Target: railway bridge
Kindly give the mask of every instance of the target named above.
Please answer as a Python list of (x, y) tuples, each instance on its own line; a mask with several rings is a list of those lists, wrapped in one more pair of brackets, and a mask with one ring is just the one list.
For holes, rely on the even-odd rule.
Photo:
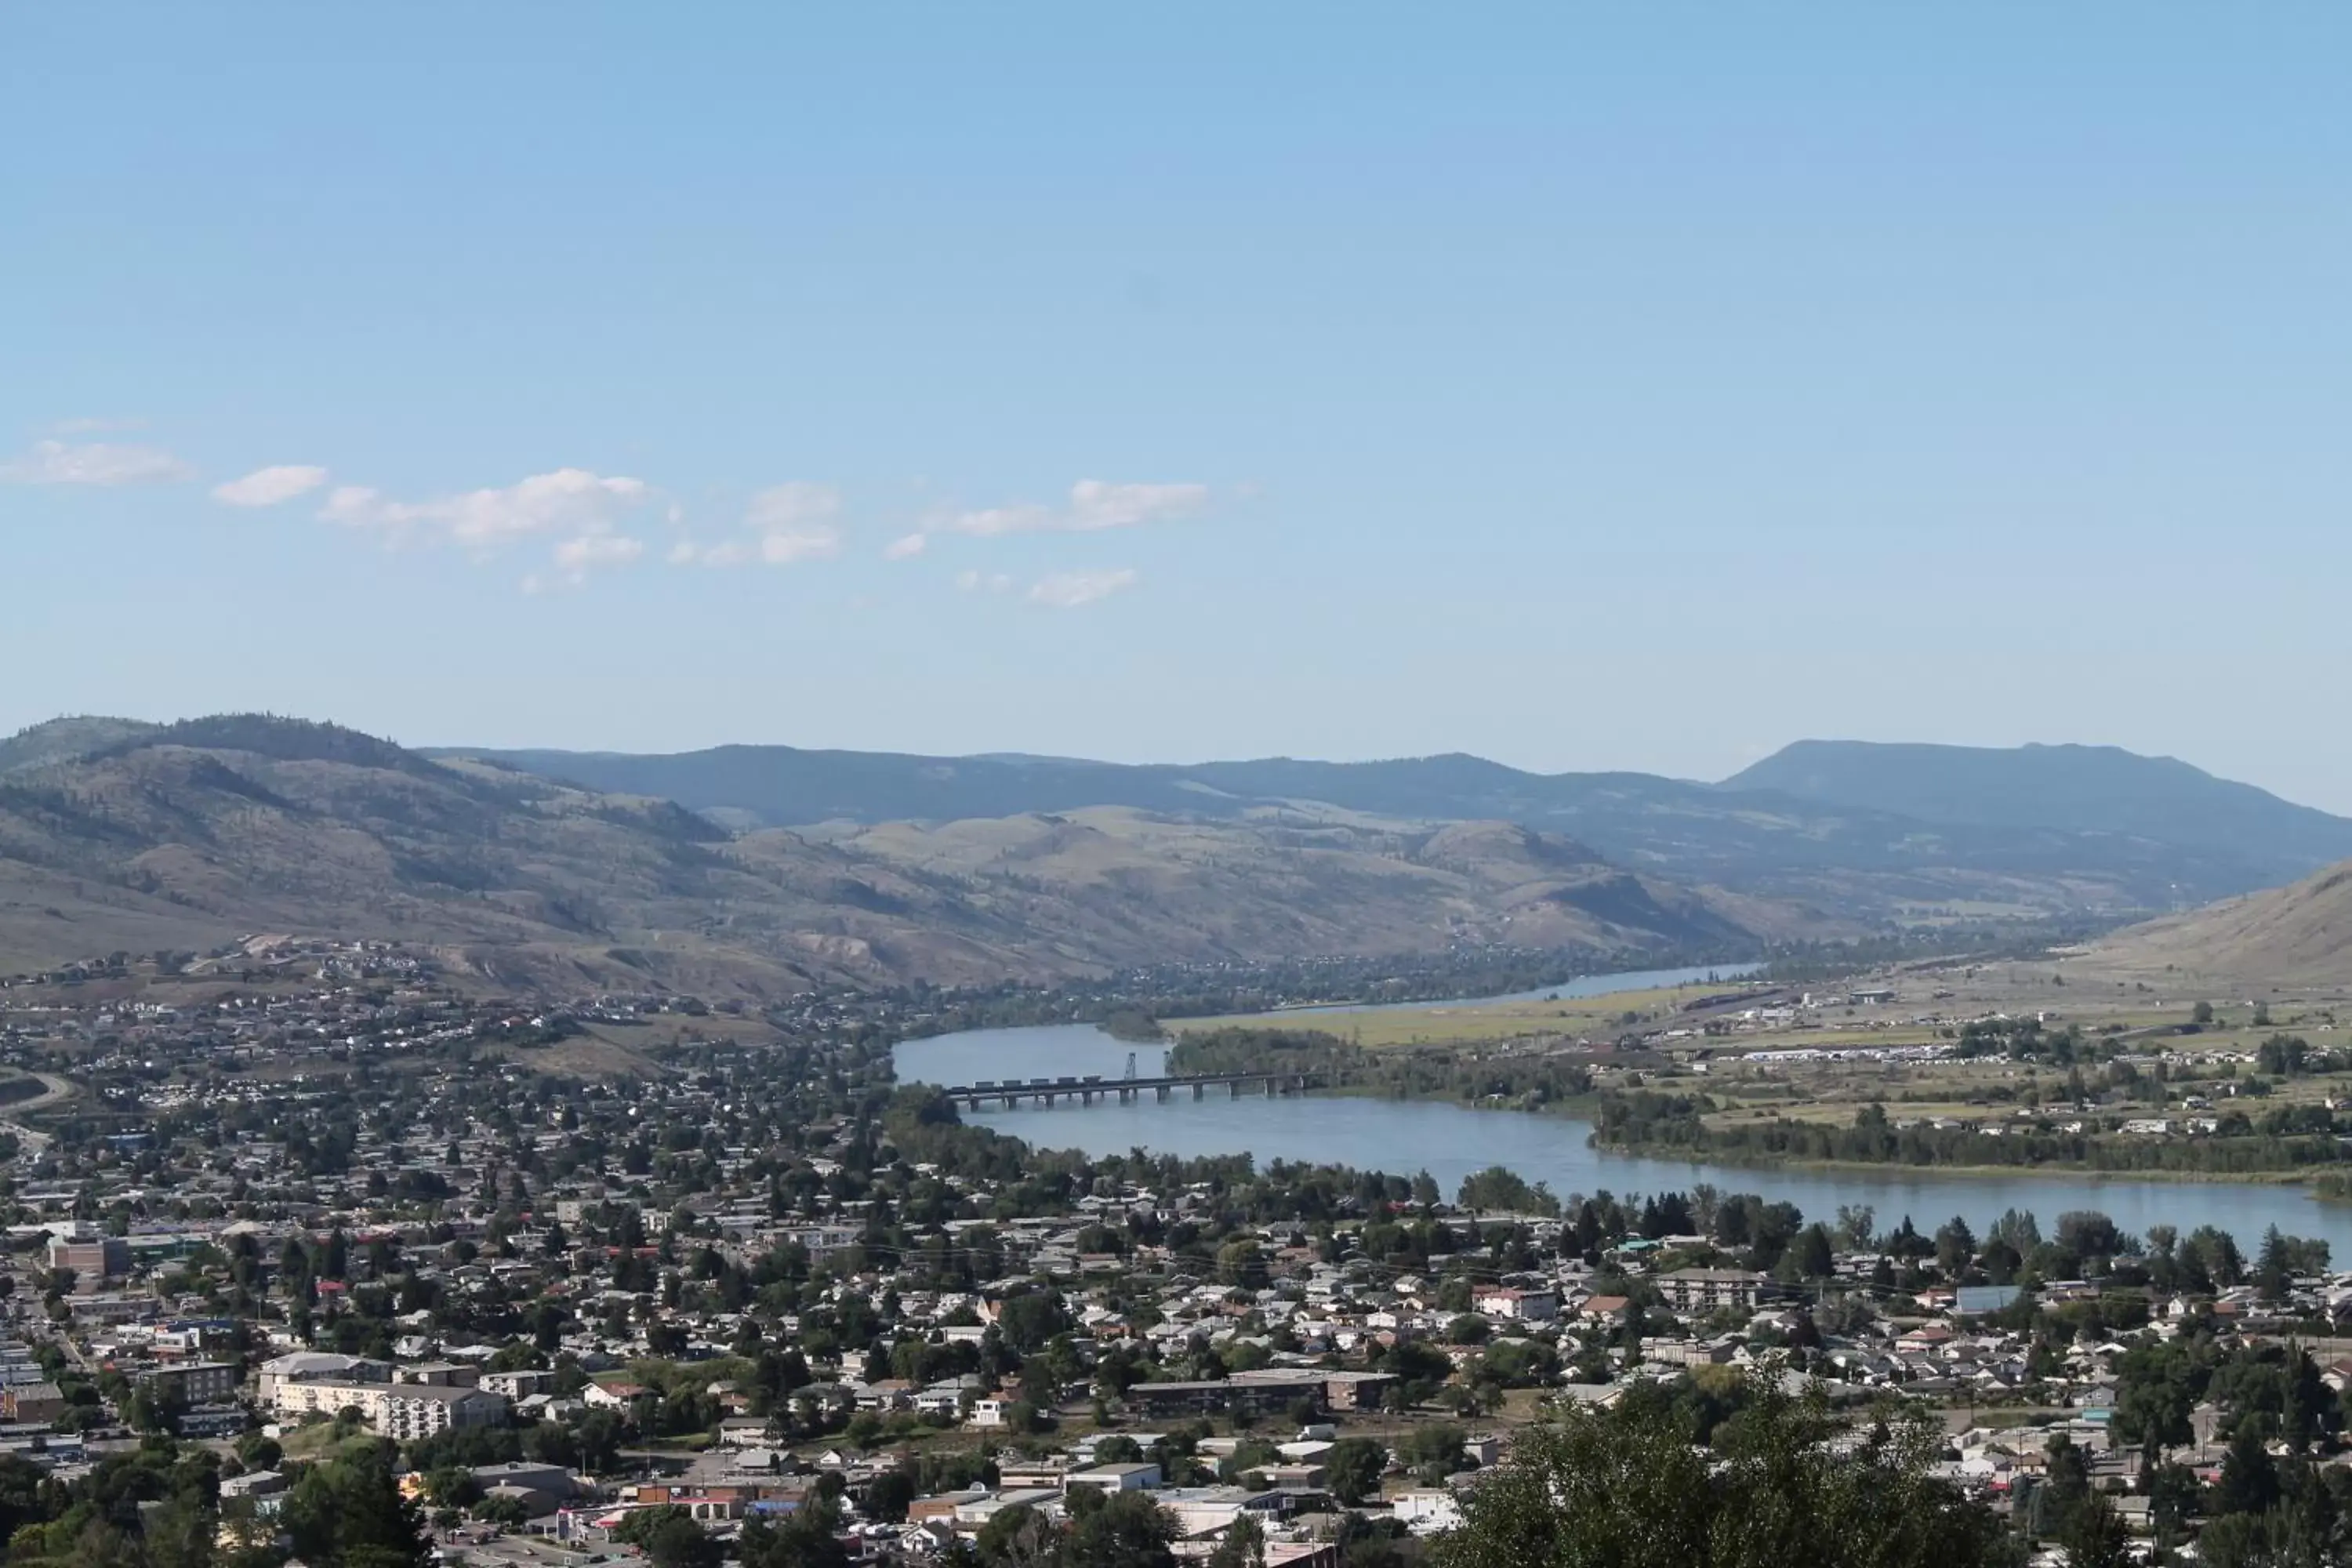
[(1118, 1103), (1142, 1103), (1148, 1094), (1154, 1103), (1166, 1103), (1187, 1091), (1193, 1101), (1206, 1099), (1213, 1089), (1223, 1088), (1233, 1100), (1256, 1094), (1269, 1098), (1303, 1093), (1324, 1085), (1324, 1075), (1310, 1071), (1284, 1071), (1115, 1079), (1094, 1076), (1069, 1076), (999, 1080), (978, 1080), (969, 1085), (947, 1086), (943, 1091), (961, 1110), (976, 1111), (994, 1104), (1012, 1110), (1026, 1103), (1051, 1109), (1065, 1099), (1087, 1106), (1115, 1096)]

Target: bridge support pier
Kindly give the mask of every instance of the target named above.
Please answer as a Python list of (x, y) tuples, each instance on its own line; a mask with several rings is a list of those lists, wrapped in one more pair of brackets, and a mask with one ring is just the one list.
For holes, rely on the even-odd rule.
[(1170, 1098), (1170, 1086), (1163, 1084), (1155, 1087), (1156, 1099), (1159, 1103), (1167, 1103)]

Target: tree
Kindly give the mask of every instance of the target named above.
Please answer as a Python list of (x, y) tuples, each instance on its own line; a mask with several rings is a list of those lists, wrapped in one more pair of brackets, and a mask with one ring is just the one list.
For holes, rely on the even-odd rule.
[(2118, 1381), (2113, 1426), (2117, 1439), (2142, 1447), (2151, 1465), (2165, 1447), (2188, 1442), (2193, 1436), (2190, 1416), (2202, 1389), (2202, 1381), (2192, 1364), (2186, 1346), (2175, 1342), (2139, 1346), (2126, 1352), (2116, 1363)]
[(1223, 1283), (1250, 1289), (1265, 1289), (1268, 1278), (1267, 1269), (1260, 1248), (1255, 1241), (1236, 1240), (1226, 1244), (1219, 1249), (1216, 1258), (1217, 1277)]
[(819, 1496), (776, 1524), (757, 1516), (746, 1522), (737, 1548), (745, 1568), (847, 1568), (850, 1554), (835, 1533), (838, 1520), (833, 1504)]
[(2201, 1491), (2195, 1472), (2180, 1463), (2158, 1464), (2149, 1471), (2147, 1486), (2155, 1542), (2160, 1552), (2168, 1552), (2185, 1540), (2187, 1521), (2199, 1509)]
[[(1840, 1244), (1852, 1250), (1866, 1250), (1872, 1247), (1875, 1238), (1875, 1210), (1870, 1205), (1840, 1205), (1837, 1213), (1837, 1235)], [(1883, 1107), (1878, 1109), (1880, 1119), (1884, 1119)]]
[(1987, 1568), (2017, 1561), (2016, 1543), (1994, 1515), (1929, 1473), (1941, 1447), (1940, 1426), (1906, 1419), (1848, 1454), (1833, 1453), (1826, 1444), (1835, 1428), (1822, 1398), (1788, 1394), (1769, 1370), (1748, 1381), (1739, 1417), (1717, 1429), (1713, 1454), (1694, 1450), (1668, 1400), (1624, 1400), (1607, 1411), (1579, 1407), (1551, 1425), (1522, 1432), (1509, 1462), (1464, 1500), (1465, 1526), (1435, 1544), (1436, 1568), (1487, 1568), (1488, 1564), (1706, 1568)]
[(646, 1542), (646, 1555), (653, 1568), (719, 1568), (724, 1557), (720, 1546), (692, 1519), (668, 1520), (653, 1532)]
[(1948, 1277), (1957, 1278), (1968, 1266), (1975, 1255), (1976, 1246), (1973, 1233), (1963, 1216), (1956, 1215), (1935, 1233), (1935, 1253), (1939, 1267)]
[(866, 1513), (876, 1520), (894, 1523), (903, 1521), (918, 1492), (914, 1478), (903, 1469), (893, 1469), (878, 1474), (866, 1489), (863, 1506)]
[(1237, 1517), (1208, 1560), (1208, 1568), (1265, 1568), (1265, 1543), (1263, 1527), (1253, 1513), (1244, 1511)]
[(2126, 1568), (2132, 1561), (2127, 1549), (2128, 1533), (2119, 1512), (2104, 1498), (2091, 1493), (2078, 1503), (2057, 1539), (2066, 1551), (2068, 1568)]
[(1077, 1521), (1061, 1554), (1063, 1568), (1174, 1568), (1176, 1561), (1171, 1549), (1179, 1532), (1176, 1518), (1144, 1493), (1129, 1492), (1114, 1495)]
[(1350, 1513), (1343, 1516), (1335, 1541), (1346, 1568), (1408, 1568), (1409, 1560), (1397, 1543), (1408, 1535), (1407, 1527), (1398, 1521)]
[(1788, 1268), (1800, 1279), (1811, 1279), (1828, 1278), (1834, 1270), (1834, 1258), (1832, 1241), (1826, 1228), (1817, 1223), (1805, 1227), (1787, 1255)]
[(997, 1326), (1005, 1343), (1020, 1355), (1026, 1357), (1045, 1348), (1056, 1336), (1070, 1331), (1071, 1321), (1058, 1293), (1044, 1290), (1024, 1290), (1007, 1297), (1000, 1305)]
[(2281, 1486), (2277, 1465), (2266, 1449), (2267, 1422), (2257, 1418), (2241, 1418), (2225, 1456), (2220, 1477), (2214, 1487), (2211, 1511), (2216, 1515), (2263, 1513), (2280, 1499)]
[[(1060, 1542), (1059, 1531), (1040, 1511), (1025, 1504), (1016, 1504), (993, 1512), (979, 1532), (975, 1543), (976, 1554), (985, 1568), (1044, 1568), (1055, 1561)], [(780, 1564), (752, 1563), (750, 1568), (781, 1568)]]
[(1324, 1459), (1328, 1483), (1334, 1496), (1343, 1504), (1352, 1507), (1377, 1493), (1387, 1464), (1387, 1451), (1381, 1444), (1368, 1438), (1350, 1437), (1340, 1439)]
[(1398, 1444), (1399, 1462), (1414, 1470), (1425, 1485), (1441, 1485), (1445, 1477), (1464, 1469), (1467, 1463), (1464, 1449), (1465, 1435), (1461, 1427), (1446, 1423), (1417, 1427), (1401, 1438)]
[(2032, 1522), (2036, 1534), (2063, 1540), (2075, 1522), (2075, 1515), (2088, 1505), (2091, 1498), (2089, 1468), (2085, 1455), (2063, 1433), (2051, 1438), (2046, 1446), (2047, 1462), (2044, 1482), (2035, 1493)]
[(430, 1559), (420, 1505), (400, 1494), (389, 1444), (312, 1468), (288, 1494), (281, 1516), (297, 1556), (319, 1568), (422, 1568)]
[(1470, 1313), (1465, 1313), (1453, 1319), (1448, 1324), (1447, 1338), (1449, 1342), (1457, 1345), (1475, 1345), (1483, 1343), (1491, 1336), (1491, 1326), (1485, 1318)]

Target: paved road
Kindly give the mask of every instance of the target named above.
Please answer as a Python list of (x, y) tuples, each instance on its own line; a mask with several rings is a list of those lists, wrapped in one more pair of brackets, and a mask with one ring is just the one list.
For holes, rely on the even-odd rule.
[[(43, 1093), (9, 1108), (16, 1113), (22, 1114), (43, 1110), (72, 1096), (77, 1090), (70, 1081), (56, 1074), (35, 1073), (44, 1086)], [(51, 1141), (48, 1135), (13, 1120), (0, 1120), (0, 1130), (12, 1133), (18, 1139), (21, 1151), (20, 1159), (29, 1162), (37, 1159), (46, 1150)]]

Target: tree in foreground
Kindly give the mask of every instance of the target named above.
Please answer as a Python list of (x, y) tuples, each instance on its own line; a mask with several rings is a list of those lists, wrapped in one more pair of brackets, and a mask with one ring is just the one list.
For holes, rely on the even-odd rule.
[(837, 1510), (829, 1502), (818, 1498), (779, 1521), (755, 1517), (745, 1524), (738, 1544), (739, 1558), (746, 1568), (848, 1568), (849, 1553), (835, 1533), (839, 1521)]
[(419, 1505), (401, 1495), (392, 1460), (391, 1445), (384, 1444), (310, 1468), (288, 1496), (281, 1516), (299, 1559), (323, 1568), (421, 1568), (430, 1560)]
[(1174, 1568), (1176, 1561), (1171, 1547), (1178, 1534), (1175, 1517), (1141, 1492), (1108, 1496), (1081, 1489), (1072, 1493), (1072, 1521), (1066, 1531), (1034, 1510), (1020, 1504), (996, 1512), (979, 1534), (976, 1555), (984, 1568)]
[(1993, 1514), (1928, 1472), (1941, 1442), (1932, 1424), (1914, 1417), (1851, 1433), (1832, 1419), (1819, 1393), (1792, 1396), (1766, 1372), (1752, 1376), (1738, 1413), (1713, 1432), (1711, 1451), (1695, 1447), (1665, 1403), (1631, 1399), (1607, 1410), (1579, 1409), (1520, 1435), (1509, 1460), (1466, 1498), (1465, 1527), (1440, 1541), (1434, 1557), (1439, 1568), (2015, 1568), (2024, 1561), (2019, 1543)]

